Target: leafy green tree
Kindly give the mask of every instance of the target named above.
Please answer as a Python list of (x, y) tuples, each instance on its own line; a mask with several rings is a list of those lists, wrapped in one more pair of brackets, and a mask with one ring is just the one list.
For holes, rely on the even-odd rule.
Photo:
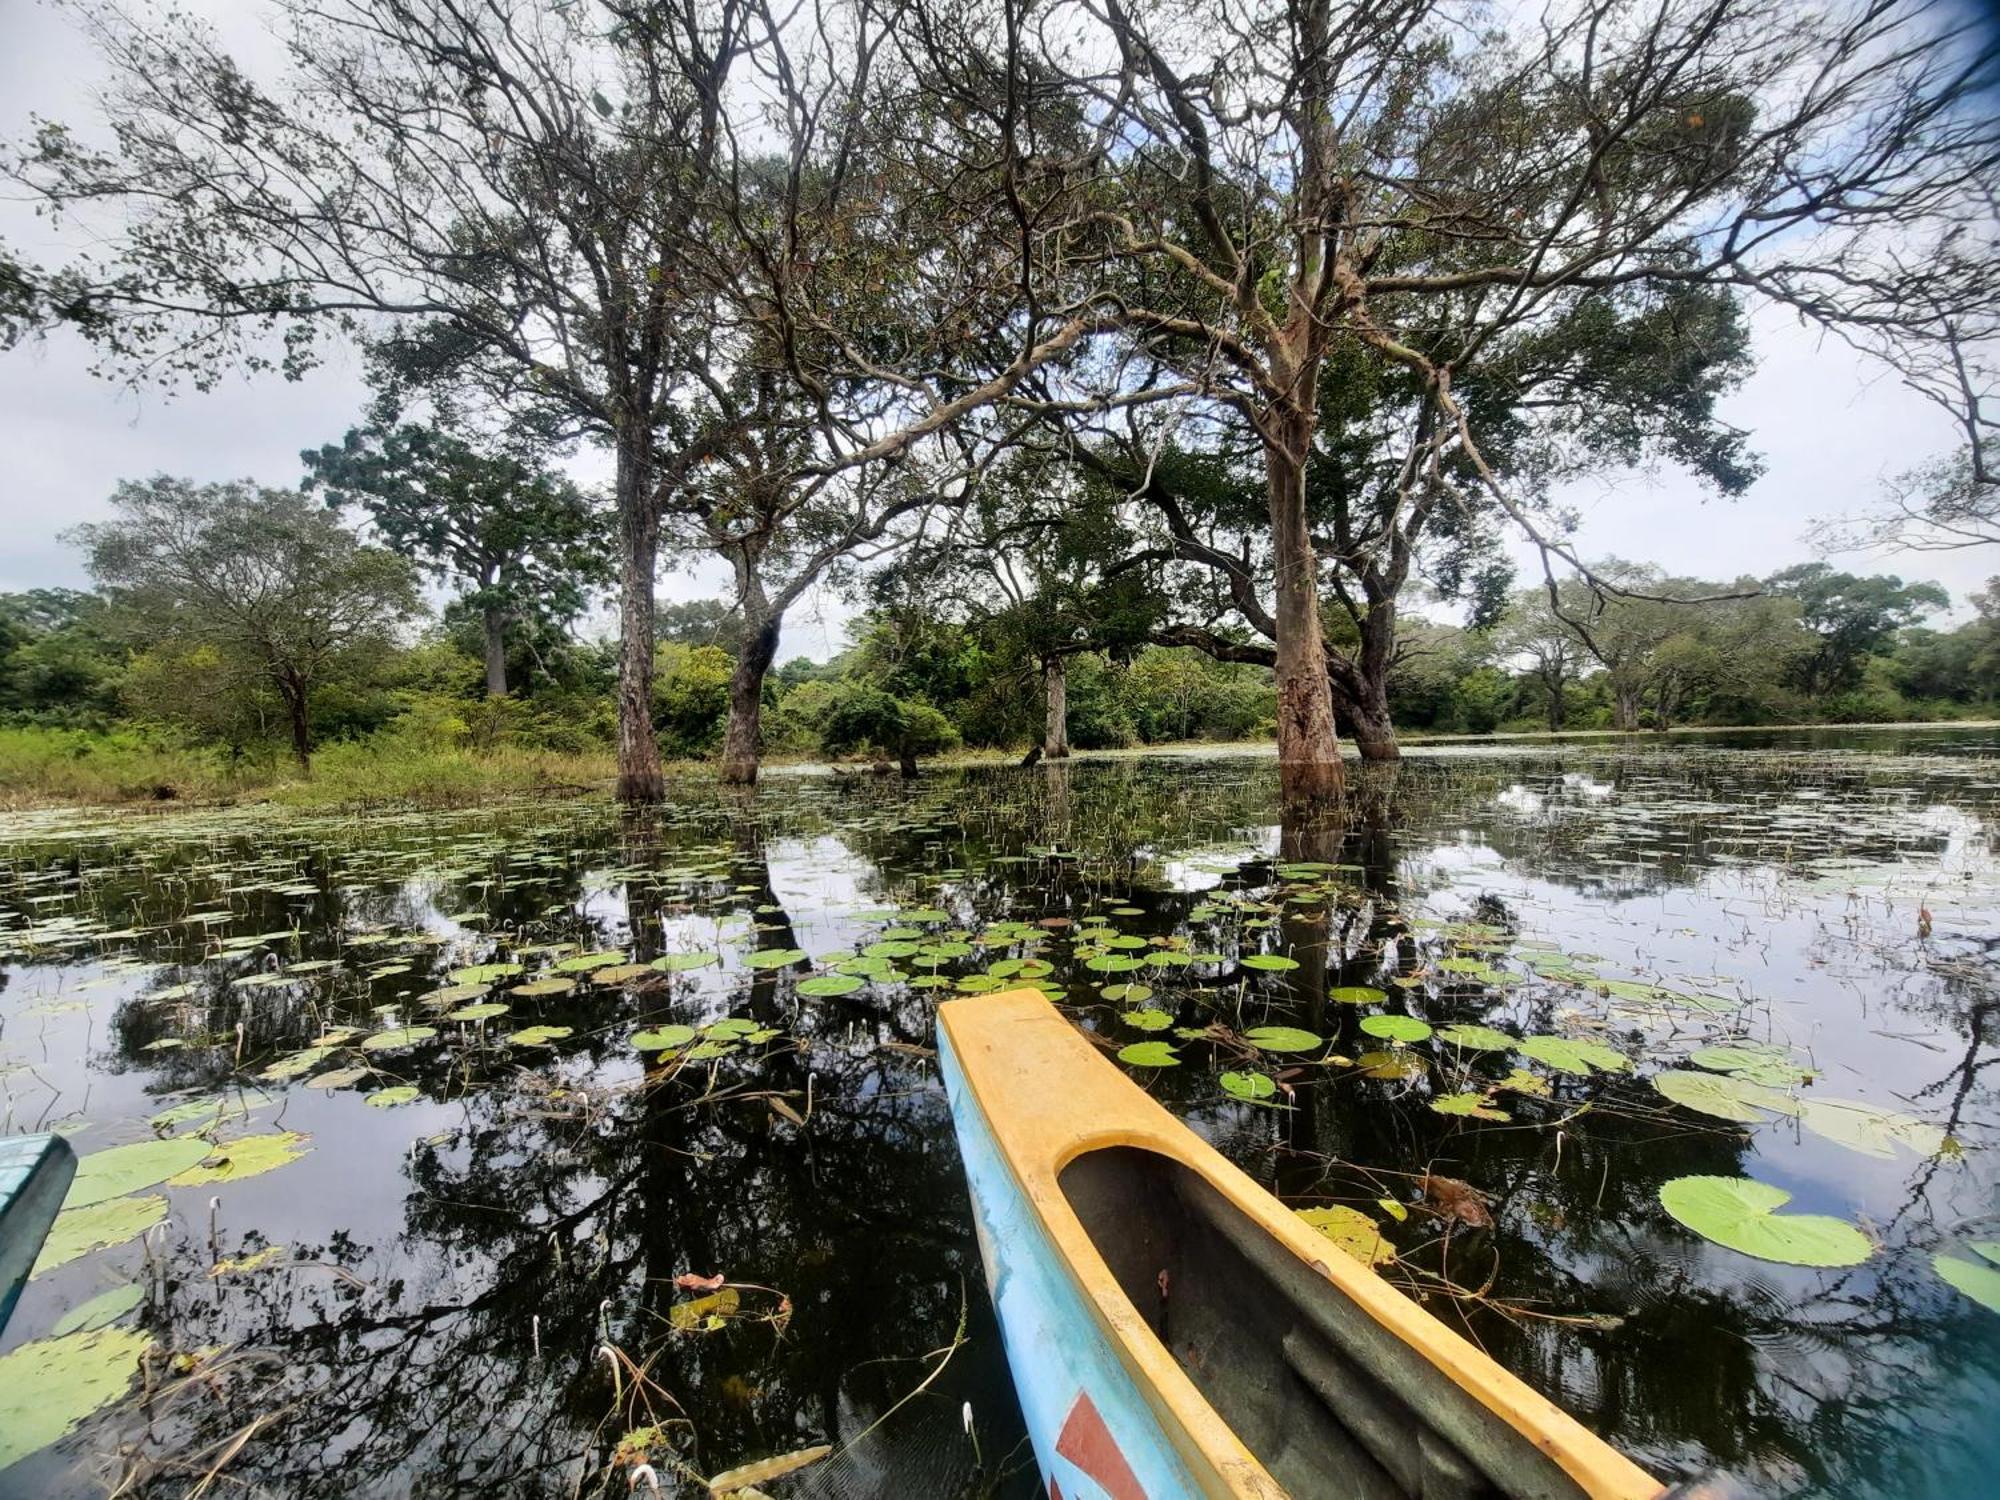
[(729, 706), (729, 690), (735, 664), (721, 647), (713, 644), (689, 645), (669, 641), (657, 647), (653, 694), (653, 723), (664, 745), (672, 754), (691, 757), (712, 753), (721, 739)]
[(331, 514), (296, 491), (264, 489), (246, 481), (203, 485), (164, 476), (121, 484), (112, 497), (115, 519), (78, 527), (69, 535), (85, 549), (90, 572), (107, 592), (129, 638), (151, 649), (166, 643), (183, 652), (207, 651), (257, 673), (281, 701), (292, 750), (303, 770), (311, 766), (314, 694), (344, 674), (369, 668), (395, 648), (397, 630), (422, 611), (409, 561), (389, 550), (364, 545)]
[(1932, 611), (1950, 607), (1949, 594), (1935, 582), (1906, 583), (1896, 575), (1859, 576), (1836, 570), (1821, 561), (1784, 569), (1763, 580), (1767, 591), (1797, 600), (1801, 623), (1817, 638), (1816, 646), (1794, 666), (1795, 681), (1802, 691), (1814, 697), (1847, 689), (1859, 684), (1866, 659), (1888, 653), (1898, 633)]
[(120, 653), (106, 635), (104, 604), (97, 596), (68, 588), (29, 590), (0, 597), (0, 712), (51, 722), (84, 723), (101, 721), (115, 714), (122, 668)]
[(735, 609), (725, 601), (708, 599), (657, 602), (655, 606), (655, 631), (657, 640), (689, 646), (717, 646), (727, 652), (734, 643), (738, 633)]
[(595, 509), (576, 485), (536, 463), (505, 452), (483, 451), (455, 434), (419, 424), (377, 424), (349, 430), (342, 442), (301, 453), (308, 470), (306, 490), (322, 489), (331, 506), (359, 508), (391, 548), (464, 589), (459, 602), (481, 619), (487, 693), (497, 697), (507, 692), (507, 632), (517, 622), (565, 626), (584, 610), (591, 589), (610, 581), (610, 536)]
[(956, 746), (959, 737), (949, 719), (930, 703), (902, 698), (865, 683), (852, 683), (834, 700), (825, 722), (821, 747), (832, 756), (870, 747), (895, 755), (903, 776), (916, 776), (919, 756), (941, 753)]

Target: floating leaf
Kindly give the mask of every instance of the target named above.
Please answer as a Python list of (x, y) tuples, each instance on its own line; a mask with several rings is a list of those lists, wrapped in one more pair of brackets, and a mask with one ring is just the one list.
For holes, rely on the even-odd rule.
[(807, 959), (808, 955), (804, 950), (795, 948), (758, 949), (746, 956), (744, 962), (747, 967), (760, 970), (776, 969), (796, 964)]
[(507, 1014), (510, 1006), (499, 1002), (484, 1002), (458, 1008), (444, 1015), (445, 1020), (460, 1022), (476, 1022)]
[(363, 1038), (360, 1045), (364, 1050), (375, 1051), (399, 1049), (433, 1038), (438, 1034), (435, 1028), (424, 1026), (412, 1026), (385, 1030)]
[(447, 986), (429, 991), (419, 997), (420, 1003), (430, 1008), (441, 1008), (458, 1005), (463, 1002), (476, 1000), (488, 992), (491, 984), (479, 983)]
[(153, 1340), (140, 1330), (106, 1327), (89, 1329), (25, 1344), (0, 1357), (0, 1471), (63, 1438), (98, 1410), (123, 1396), (137, 1375), (140, 1358)]
[(1240, 959), (1242, 967), (1260, 971), (1281, 972), (1295, 970), (1300, 966), (1298, 960), (1286, 956), (1271, 954), (1253, 954)]
[(56, 1322), (50, 1330), (53, 1337), (105, 1327), (117, 1321), (144, 1300), (145, 1290), (139, 1283), (114, 1287), (91, 1298), (71, 1310)]
[(1231, 1071), (1221, 1074), (1218, 1081), (1224, 1091), (1238, 1098), (1255, 1101), (1273, 1097), (1277, 1091), (1276, 1082), (1264, 1073)]
[(413, 1085), (398, 1085), (376, 1090), (368, 1095), (366, 1101), (370, 1107), (386, 1109), (415, 1102), (419, 1096), (419, 1090)]
[(593, 984), (601, 986), (617, 986), (629, 984), (649, 977), (654, 971), (649, 964), (638, 963), (609, 966), (592, 970), (588, 976)]
[(559, 960), (552, 966), (556, 971), (566, 973), (586, 973), (625, 964), (626, 956), (622, 951), (608, 950), (576, 955)]
[(1179, 1065), (1180, 1060), (1171, 1044), (1161, 1041), (1149, 1041), (1127, 1045), (1117, 1053), (1118, 1060), (1132, 1066), (1162, 1068)]
[(1353, 1258), (1369, 1266), (1385, 1264), (1396, 1260), (1395, 1249), (1383, 1238), (1379, 1223), (1358, 1209), (1342, 1205), (1295, 1210), (1299, 1217)]
[(574, 1028), (564, 1026), (534, 1025), (509, 1034), (504, 1038), (508, 1043), (518, 1046), (540, 1046), (571, 1037)]
[(1360, 1019), (1359, 1026), (1362, 1032), (1372, 1036), (1407, 1043), (1422, 1041), (1432, 1034), (1432, 1028), (1422, 1020), (1402, 1015), (1372, 1015)]
[(309, 1072), (337, 1050), (335, 1046), (316, 1046), (294, 1053), (264, 1069), (259, 1076), (267, 1080), (282, 1080)]
[(1153, 1032), (1164, 1031), (1173, 1025), (1173, 1017), (1168, 1013), (1154, 1008), (1146, 1008), (1127, 1011), (1120, 1016), (1126, 1024), (1142, 1031)]
[(193, 1166), (211, 1153), (209, 1143), (194, 1136), (137, 1142), (96, 1152), (81, 1157), (62, 1207), (67, 1210), (87, 1207), (158, 1184)]
[(1107, 984), (1099, 991), (1105, 1000), (1134, 1004), (1139, 1004), (1152, 997), (1155, 989), (1145, 984), (1132, 982)]
[(1387, 1080), (1405, 1080), (1422, 1076), (1427, 1070), (1422, 1058), (1416, 1054), (1401, 1049), (1394, 1051), (1368, 1051), (1355, 1058), (1355, 1063), (1368, 1077)]
[(519, 963), (489, 963), (452, 970), (449, 976), (454, 985), (488, 985), (501, 979), (514, 977), (522, 973), (525, 967)]
[(723, 956), (716, 952), (698, 952), (694, 953), (671, 953), (652, 960), (650, 967), (663, 972), (677, 972), (694, 970), (720, 964)]
[(1807, 1080), (1812, 1075), (1793, 1060), (1789, 1049), (1771, 1044), (1740, 1043), (1702, 1048), (1690, 1054), (1690, 1061), (1704, 1069), (1737, 1075), (1772, 1086), (1787, 1087)]
[(1784, 1189), (1752, 1179), (1697, 1175), (1674, 1178), (1659, 1187), (1658, 1198), (1669, 1214), (1688, 1229), (1723, 1246), (1760, 1259), (1804, 1266), (1839, 1267), (1862, 1264), (1872, 1252), (1872, 1246), (1859, 1230), (1844, 1220), (1822, 1215), (1776, 1213), (1793, 1196)]
[(371, 1075), (371, 1070), (363, 1065), (326, 1071), (306, 1080), (305, 1087), (328, 1089), (342, 1088), (362, 1081)]
[(799, 994), (811, 997), (824, 997), (845, 995), (864, 988), (866, 982), (864, 978), (846, 974), (824, 974), (810, 977), (799, 982), (796, 988)]
[(1323, 1045), (1323, 1039), (1314, 1033), (1302, 1029), (1282, 1026), (1261, 1026), (1243, 1033), (1242, 1041), (1260, 1050), (1276, 1052), (1302, 1052), (1315, 1050)]
[(1763, 1090), (1763, 1086), (1745, 1079), (1691, 1071), (1675, 1070), (1654, 1075), (1652, 1082), (1657, 1091), (1672, 1102), (1713, 1117), (1743, 1123), (1761, 1123), (1767, 1119), (1766, 1105), (1746, 1091)]
[(210, 1268), (208, 1274), (212, 1280), (226, 1275), (246, 1273), (266, 1268), (283, 1258), (288, 1248), (281, 1244), (268, 1246), (245, 1256), (220, 1260)]
[(310, 1149), (306, 1144), (308, 1137), (297, 1132), (283, 1131), (244, 1136), (216, 1147), (205, 1162), (169, 1179), (169, 1185), (179, 1187), (197, 1187), (232, 1181), (261, 1174), (299, 1159)]
[(1549, 1035), (1529, 1036), (1515, 1045), (1518, 1051), (1561, 1072), (1587, 1077), (1594, 1070), (1612, 1072), (1630, 1070), (1631, 1063), (1624, 1055), (1602, 1043), (1584, 1039), (1572, 1039)]
[(1432, 1099), (1429, 1108), (1441, 1114), (1498, 1121), (1512, 1119), (1507, 1112), (1492, 1105), (1484, 1095), (1474, 1092), (1463, 1092)]
[(1438, 1039), (1463, 1049), (1481, 1051), (1511, 1051), (1517, 1042), (1515, 1038), (1494, 1028), (1477, 1024), (1456, 1024), (1438, 1029), (1435, 1034)]
[(1973, 1242), (1967, 1247), (1984, 1257), (1991, 1265), (1938, 1253), (1933, 1255), (1932, 1264), (1938, 1275), (1957, 1290), (1989, 1310), (2000, 1314), (2000, 1256), (2000, 1242)]
[(1387, 999), (1386, 991), (1370, 986), (1337, 986), (1329, 990), (1329, 999), (1338, 1003), (1361, 1006), (1381, 1003)]
[(1899, 1149), (1923, 1156), (1935, 1155), (1945, 1147), (1944, 1132), (1907, 1114), (1857, 1101), (1825, 1098), (1810, 1098), (1799, 1101), (1798, 1115), (1805, 1127), (1826, 1139), (1882, 1160), (1893, 1157)]
[(671, 1050), (684, 1046), (693, 1041), (697, 1034), (694, 1027), (676, 1024), (637, 1032), (632, 1038), (633, 1047), (642, 1052)]
[(1499, 1083), (1499, 1087), (1515, 1092), (1545, 1097), (1551, 1093), (1551, 1085), (1545, 1077), (1516, 1066)]
[(576, 988), (577, 980), (567, 978), (544, 978), (517, 986), (506, 992), (512, 997), (533, 998), (553, 998), (571, 993)]
[(166, 1218), (169, 1204), (163, 1194), (144, 1197), (121, 1197), (60, 1213), (55, 1219), (32, 1272), (36, 1277), (90, 1252), (129, 1241)]
[(1084, 961), (1084, 967), (1095, 972), (1113, 973), (1120, 972), (1128, 972), (1143, 966), (1144, 960), (1123, 954), (1108, 953), (1096, 955)]
[(690, 1332), (705, 1328), (714, 1330), (739, 1311), (741, 1297), (737, 1288), (724, 1286), (720, 1291), (669, 1306), (668, 1312), (671, 1326), (678, 1331)]

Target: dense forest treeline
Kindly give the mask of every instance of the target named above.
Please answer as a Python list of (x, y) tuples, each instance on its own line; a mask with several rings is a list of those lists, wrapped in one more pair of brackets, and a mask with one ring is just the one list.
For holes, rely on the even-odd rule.
[[(0, 596), (0, 773), (30, 780), (53, 759), (119, 765), (107, 790), (128, 795), (183, 795), (192, 765), (252, 778), (306, 772), (324, 746), (376, 763), (540, 752), (574, 759), (565, 775), (605, 776), (618, 738), (618, 644), (580, 632), (593, 592), (606, 587), (603, 507), (545, 472), (481, 458), (477, 485), (495, 525), (438, 524), (436, 496), (338, 487), (329, 495), (160, 479), (120, 487), (111, 520), (74, 531), (100, 589), (47, 589)], [(1966, 717), (1992, 712), (2000, 695), (2000, 582), (1971, 599), (1976, 617), (1951, 629), (1927, 623), (1951, 603), (1938, 585), (1801, 564), (1757, 581), (1678, 578), (1614, 559), (1593, 566), (1622, 591), (1607, 599), (1530, 588), (1498, 595), (1483, 620), (1457, 626), (1404, 615), (1388, 680), (1388, 706), (1399, 729), (1440, 734)], [(938, 559), (916, 546), (847, 581), (856, 612), (847, 649), (823, 664), (796, 656), (760, 676), (760, 750), (790, 758), (863, 757), (914, 769), (920, 758), (963, 749), (1041, 752), (1271, 738), (1279, 698), (1269, 668), (1150, 640), (1153, 602), (1112, 586), (1021, 592), (967, 578), (941, 587)], [(656, 604), (649, 724), (667, 758), (710, 759), (724, 754), (743, 641), (739, 606), (725, 599)], [(316, 481), (369, 485), (350, 444), (306, 455)], [(433, 613), (421, 584), (442, 581), (450, 601)], [(358, 530), (340, 512), (370, 496)], [(1323, 628), (1337, 642), (1342, 621), (1330, 608)]]
[[(1939, 434), (1858, 528), (1870, 542), (1990, 545), (2000, 534), (1991, 409), (2000, 302), (1992, 207), (2000, 193), (1999, 55), (1973, 15), (1914, 0), (1801, 9), (1773, 0), (1573, 0), (1488, 12), (1433, 0), (1351, 6), (1227, 0), (1079, 7), (1056, 0), (817, 0), (810, 25), (741, 1), (265, 0), (276, 55), (244, 60), (196, 16), (78, 2), (107, 79), (79, 121), (38, 120), (0, 169), (47, 222), (87, 226), (54, 265), (0, 246), (0, 340), (79, 338), (106, 375), (155, 388), (304, 373), (333, 351), (357, 351), (374, 399), (352, 434), (311, 454), (303, 492), (146, 482), (79, 536), (106, 602), (15, 627), (13, 713), (156, 723), (241, 754), (391, 733), (614, 748), (622, 799), (659, 800), (662, 756), (712, 750), (725, 782), (754, 783), (765, 750), (919, 757), (955, 743), (1103, 744), (1177, 735), (1273, 737), (1285, 801), (1301, 807), (1342, 795), (1342, 740), (1383, 761), (1409, 730), (1899, 715), (1989, 700), (1985, 624), (1929, 635), (1934, 593), (1810, 568), (1766, 580), (1763, 595), (1582, 556), (1561, 495), (1579, 480), (1669, 466), (1717, 495), (1755, 497), (1757, 441), (1722, 412), (1755, 364), (1750, 328), (1760, 309), (1853, 348), (1939, 409)], [(657, 624), (661, 572), (696, 559), (727, 570), (727, 639), (691, 645)], [(787, 612), (825, 588), (863, 602), (854, 649), (829, 668), (781, 667)], [(64, 706), (34, 689), (38, 660), (67, 655), (88, 689)], [(615, 598), (615, 649), (575, 640), (584, 599)], [(445, 621), (422, 623), (424, 577), (455, 594)], [(601, 498), (569, 482), (586, 451), (611, 478)], [(1543, 577), (1515, 579), (1506, 559), (1525, 545)]]

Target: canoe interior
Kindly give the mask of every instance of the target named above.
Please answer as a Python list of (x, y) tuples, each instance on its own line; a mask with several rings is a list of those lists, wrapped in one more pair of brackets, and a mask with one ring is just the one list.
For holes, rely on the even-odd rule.
[(1419, 1349), (1388, 1332), (1188, 1167), (1150, 1150), (1121, 1146), (1087, 1152), (1061, 1170), (1059, 1186), (1124, 1292), (1203, 1395), (1284, 1488), (1297, 1497), (1339, 1496), (1344, 1500), (1545, 1500), (1579, 1500), (1586, 1492), (1534, 1444), (1449, 1380)]

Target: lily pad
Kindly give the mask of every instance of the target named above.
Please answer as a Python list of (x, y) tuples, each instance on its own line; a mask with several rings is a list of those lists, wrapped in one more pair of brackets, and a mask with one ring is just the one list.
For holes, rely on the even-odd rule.
[(1652, 1084), (1663, 1097), (1682, 1106), (1716, 1118), (1750, 1124), (1762, 1123), (1768, 1118), (1765, 1105), (1757, 1094), (1768, 1092), (1763, 1085), (1733, 1076), (1682, 1070), (1675, 1070), (1654, 1075)]
[(56, 1217), (32, 1272), (35, 1277), (91, 1252), (131, 1240), (166, 1218), (169, 1206), (163, 1194), (144, 1197), (120, 1197), (81, 1208), (65, 1210)]
[(81, 1158), (63, 1205), (66, 1210), (87, 1207), (158, 1184), (190, 1168), (210, 1154), (209, 1143), (195, 1136), (137, 1142), (92, 1153)]
[(626, 955), (621, 951), (610, 950), (576, 955), (559, 960), (553, 966), (556, 971), (564, 973), (585, 973), (625, 965)]
[(419, 1096), (419, 1090), (413, 1085), (398, 1085), (377, 1090), (369, 1094), (366, 1101), (370, 1107), (385, 1109), (399, 1106), (415, 1102)]
[(1361, 1006), (1381, 1003), (1387, 999), (1386, 991), (1370, 986), (1337, 986), (1329, 990), (1329, 999), (1337, 1003)]
[(508, 1043), (518, 1046), (540, 1046), (568, 1038), (573, 1034), (573, 1028), (553, 1025), (534, 1025), (509, 1034), (504, 1038)]
[(1142, 1031), (1151, 1032), (1164, 1031), (1173, 1025), (1173, 1017), (1168, 1013), (1154, 1008), (1133, 1009), (1122, 1013), (1121, 1018), (1126, 1024)]
[(1422, 1041), (1432, 1035), (1432, 1029), (1427, 1023), (1409, 1016), (1388, 1014), (1363, 1017), (1359, 1023), (1360, 1031), (1372, 1036), (1407, 1043)]
[(1631, 1066), (1630, 1060), (1614, 1049), (1600, 1042), (1547, 1035), (1526, 1037), (1515, 1045), (1518, 1051), (1561, 1072), (1587, 1077), (1593, 1070), (1608, 1072), (1628, 1071)]
[(310, 1149), (307, 1136), (292, 1130), (248, 1135), (215, 1147), (207, 1159), (200, 1164), (169, 1179), (169, 1185), (179, 1187), (197, 1187), (233, 1181), (261, 1174), (299, 1159)]
[(123, 1396), (138, 1373), (138, 1361), (153, 1339), (137, 1329), (99, 1327), (23, 1344), (0, 1358), (0, 1470), (58, 1441), (98, 1410)]
[(1387, 1080), (1405, 1080), (1422, 1076), (1426, 1071), (1425, 1061), (1417, 1054), (1400, 1049), (1393, 1051), (1368, 1051), (1355, 1058), (1355, 1064), (1368, 1077)]
[(1323, 1045), (1323, 1039), (1316, 1034), (1299, 1028), (1280, 1026), (1262, 1026), (1243, 1032), (1243, 1041), (1259, 1050), (1275, 1052), (1303, 1052), (1315, 1050)]
[(638, 1032), (631, 1038), (634, 1048), (643, 1052), (672, 1050), (686, 1045), (694, 1040), (697, 1034), (694, 1027), (683, 1025), (670, 1025)]
[(371, 1075), (371, 1070), (363, 1065), (325, 1071), (305, 1081), (305, 1087), (328, 1089), (343, 1088), (362, 1081)]
[(50, 1331), (53, 1337), (105, 1327), (117, 1321), (144, 1300), (145, 1288), (138, 1284), (128, 1284), (111, 1288), (89, 1299), (68, 1312), (54, 1324)]
[(1100, 991), (1103, 998), (1109, 1001), (1138, 1005), (1151, 998), (1155, 991), (1151, 986), (1141, 983), (1130, 982), (1104, 985)]
[(1119, 1050), (1117, 1055), (1119, 1060), (1132, 1066), (1145, 1067), (1166, 1067), (1177, 1066), (1180, 1061), (1171, 1044), (1161, 1041), (1148, 1041), (1129, 1045)]
[(553, 998), (571, 993), (578, 983), (575, 979), (551, 977), (532, 981), (515, 987), (506, 992), (511, 996), (527, 998)]
[(1799, 1101), (1799, 1117), (1806, 1128), (1826, 1139), (1881, 1160), (1894, 1157), (1899, 1150), (1923, 1156), (1935, 1155), (1945, 1146), (1945, 1135), (1941, 1130), (1907, 1114), (1858, 1101), (1827, 1098), (1810, 1098)]
[(1437, 1029), (1435, 1034), (1438, 1039), (1463, 1049), (1479, 1051), (1508, 1051), (1513, 1049), (1517, 1039), (1492, 1027), (1476, 1024), (1457, 1024)]
[(510, 1006), (499, 1002), (481, 1002), (448, 1012), (443, 1019), (458, 1022), (476, 1022), (507, 1014)]
[(695, 953), (675, 953), (667, 954), (653, 960), (649, 967), (664, 972), (677, 972), (693, 970), (720, 964), (722, 960), (721, 954), (714, 952), (699, 952)]
[(1353, 1258), (1369, 1266), (1386, 1264), (1396, 1259), (1395, 1249), (1382, 1236), (1379, 1223), (1361, 1211), (1345, 1205), (1335, 1205), (1297, 1210), (1299, 1217)]
[(1968, 1248), (1984, 1258), (1987, 1264), (1939, 1253), (1932, 1256), (1932, 1264), (1939, 1276), (1961, 1293), (1993, 1312), (2000, 1313), (2000, 1242), (1984, 1241), (1969, 1243)]
[(411, 1026), (389, 1029), (363, 1038), (359, 1045), (365, 1050), (376, 1051), (399, 1049), (436, 1037), (438, 1033), (434, 1028), (426, 1026)]
[(1772, 1086), (1785, 1087), (1805, 1081), (1811, 1073), (1794, 1061), (1789, 1049), (1771, 1044), (1741, 1043), (1701, 1048), (1690, 1054), (1690, 1061), (1702, 1068), (1743, 1077)]
[(649, 964), (621, 964), (594, 969), (588, 975), (593, 984), (601, 986), (616, 986), (628, 984), (647, 977), (654, 971)]
[(1242, 967), (1259, 971), (1276, 972), (1284, 972), (1294, 970), (1300, 966), (1298, 960), (1283, 955), (1267, 954), (1253, 954), (1240, 959)]
[(488, 963), (488, 964), (469, 966), (451, 971), (449, 976), (454, 986), (473, 985), (487, 985), (499, 980), (516, 976), (523, 972), (524, 966), (519, 963)]
[(1508, 1112), (1492, 1105), (1483, 1094), (1472, 1092), (1464, 1092), (1432, 1099), (1429, 1106), (1433, 1111), (1450, 1116), (1469, 1117), (1495, 1121), (1504, 1121), (1512, 1118)]
[(1861, 1231), (1842, 1219), (1821, 1215), (1777, 1213), (1793, 1196), (1784, 1189), (1752, 1179), (1697, 1175), (1671, 1179), (1658, 1189), (1659, 1200), (1673, 1218), (1697, 1234), (1720, 1245), (1757, 1258), (1786, 1264), (1825, 1267), (1857, 1266), (1867, 1260), (1873, 1248)]
[(744, 958), (745, 967), (761, 970), (782, 968), (804, 961), (808, 956), (804, 950), (795, 948), (757, 949)]
[(867, 981), (862, 977), (848, 974), (823, 974), (810, 977), (799, 982), (796, 988), (799, 994), (811, 997), (827, 997), (845, 995), (864, 988)]
[(1084, 967), (1094, 972), (1109, 973), (1129, 972), (1144, 966), (1144, 960), (1124, 954), (1112, 953), (1103, 953), (1085, 960)]
[(1254, 1101), (1272, 1098), (1277, 1092), (1276, 1082), (1266, 1074), (1255, 1072), (1228, 1071), (1221, 1074), (1218, 1081), (1223, 1090), (1235, 1097)]

